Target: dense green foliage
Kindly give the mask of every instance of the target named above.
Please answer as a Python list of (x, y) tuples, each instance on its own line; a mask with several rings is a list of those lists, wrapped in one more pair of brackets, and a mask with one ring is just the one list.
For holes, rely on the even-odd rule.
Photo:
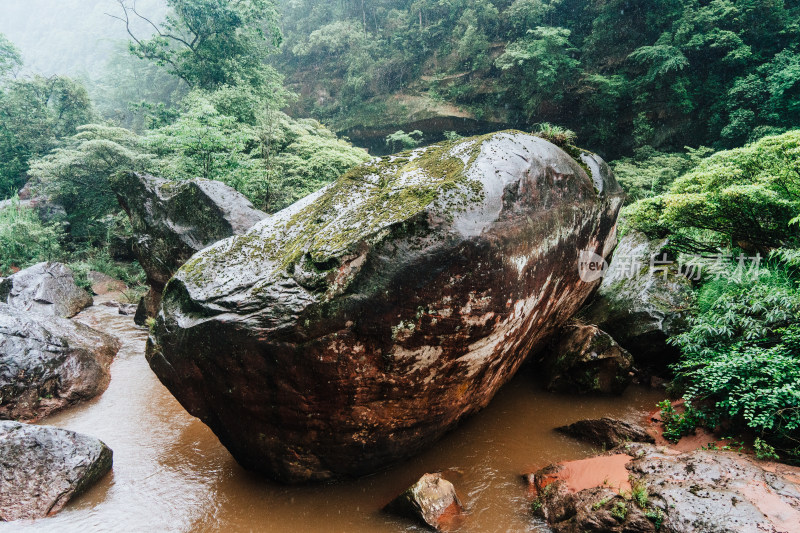
[(685, 397), (692, 406), (695, 420), (713, 428), (723, 421), (734, 424), (734, 429), (748, 428), (757, 432), (761, 438), (781, 449), (800, 455), (800, 286), (800, 278), (792, 275), (780, 261), (776, 261), (755, 278), (738, 275), (733, 269), (718, 279), (707, 283), (700, 290), (700, 307), (688, 331), (674, 338), (673, 342), (682, 349), (683, 358), (675, 367), (678, 383), (686, 388)]
[(88, 94), (82, 85), (69, 78), (58, 76), (47, 78), (39, 76), (25, 77), (15, 77), (16, 71), (22, 67), (21, 57), (13, 45), (0, 34), (0, 199), (7, 198), (25, 184), (31, 159), (43, 155), (56, 146), (60, 139), (75, 133), (77, 126), (92, 121), (93, 113)]
[(800, 244), (797, 227), (789, 223), (800, 214), (800, 130), (794, 130), (779, 136), (766, 137), (745, 147), (716, 153), (701, 162), (695, 169), (674, 181), (666, 194), (641, 200), (627, 210), (626, 217), (630, 225), (654, 237), (670, 236), (674, 248), (686, 251), (713, 252), (722, 247), (740, 247), (745, 249), (763, 251), (782, 246), (795, 246)]
[(279, 63), (294, 87), (302, 88), (301, 109), (313, 115), (347, 126), (355, 113), (364, 122), (380, 121), (381, 103), (390, 101), (387, 95), (408, 94), (446, 100), (472, 112), (474, 116), (528, 127), (544, 121), (562, 124), (577, 132), (584, 145), (606, 156), (630, 155), (636, 147), (651, 146), (662, 151), (677, 151), (688, 145), (730, 148), (797, 125), (800, 118), (800, 4), (795, 0), (610, 0), (599, 2), (573, 0), (393, 0), (326, 2), (321, 0), (281, 0), (285, 41)]
[(33, 209), (19, 205), (18, 197), (14, 197), (8, 201), (6, 206), (0, 209), (0, 275), (8, 275), (13, 268), (23, 268), (39, 262), (53, 259), (61, 255), (60, 241), (62, 234), (58, 226), (44, 224)]
[[(648, 161), (648, 168), (667, 173), (671, 183), (662, 194), (647, 196), (664, 186), (655, 178), (654, 187), (624, 211), (626, 225), (658, 238), (668, 237), (674, 251), (708, 256), (698, 262), (705, 272), (697, 287), (697, 304), (688, 330), (670, 340), (681, 349), (682, 359), (674, 365), (677, 385), (684, 390), (687, 411), (677, 415), (668, 404), (662, 405), (667, 438), (677, 439), (700, 424), (713, 428), (724, 423), (732, 432), (750, 430), (759, 436), (759, 455), (772, 455), (772, 447), (786, 454), (800, 455), (800, 260), (800, 232), (797, 225), (800, 212), (800, 129), (764, 138), (741, 148), (718, 152), (697, 162), (697, 152), (690, 151), (686, 160), (671, 164), (676, 156), (659, 155), (661, 166)], [(738, 261), (746, 253), (764, 255), (765, 263), (756, 269), (752, 260)], [(637, 177), (627, 162), (617, 162), (622, 177)], [(690, 169), (676, 178), (684, 163)], [(650, 177), (646, 171), (638, 177)]]

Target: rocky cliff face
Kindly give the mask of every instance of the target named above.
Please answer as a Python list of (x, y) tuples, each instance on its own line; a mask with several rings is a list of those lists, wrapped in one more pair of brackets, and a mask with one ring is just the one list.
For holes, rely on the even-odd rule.
[(144, 174), (124, 171), (110, 181), (120, 204), (129, 216), (135, 236), (133, 251), (146, 273), (151, 290), (139, 305), (142, 309), (141, 322), (148, 316), (155, 316), (159, 305), (161, 292), (176, 270), (188, 260), (193, 254), (222, 239), (243, 233), (268, 215), (256, 209), (242, 194), (221, 182), (203, 179), (194, 179), (176, 182)]
[(289, 482), (367, 473), (414, 454), (454, 426), (463, 417), (484, 407), (518, 368), (528, 353), (578, 310), (600, 281), (582, 282), (578, 269), (579, 252), (585, 249), (607, 258), (616, 243), (615, 225), (623, 194), (605, 163), (585, 153), (579, 161), (541, 138), (517, 132), (502, 132), (370, 161), (313, 195), (253, 227), (248, 233), (222, 241), (191, 258), (176, 274), (164, 291), (163, 305), (148, 343), (147, 358), (156, 374), (189, 411), (209, 425), (242, 465)]

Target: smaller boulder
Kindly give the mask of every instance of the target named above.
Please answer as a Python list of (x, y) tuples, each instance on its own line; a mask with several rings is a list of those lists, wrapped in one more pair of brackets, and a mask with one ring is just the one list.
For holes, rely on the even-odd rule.
[(642, 427), (617, 419), (605, 417), (598, 419), (582, 420), (569, 425), (559, 427), (555, 430), (570, 436), (600, 447), (611, 448), (630, 442), (640, 442), (655, 443), (654, 438)]
[(452, 484), (438, 474), (425, 474), (413, 485), (385, 507), (385, 510), (394, 514), (414, 519), (438, 531), (446, 531), (452, 528), (457, 519), (463, 511), (463, 507)]
[(92, 306), (92, 297), (84, 290), (76, 285), (73, 271), (64, 264), (56, 262), (42, 262), (18, 272), (4, 279), (0, 285), (0, 302), (6, 302), (11, 306), (20, 310), (33, 312), (42, 315), (69, 318), (74, 316), (87, 307)]
[(90, 271), (87, 275), (88, 279), (91, 284), (91, 289), (94, 295), (104, 295), (113, 292), (122, 292), (127, 290), (127, 285), (123, 282), (108, 275), (97, 271)]
[(547, 389), (552, 391), (585, 394), (589, 393), (610, 394), (621, 394), (633, 379), (632, 369), (633, 365), (633, 357), (606, 333), (595, 326), (572, 323), (563, 328), (550, 349), (545, 352), (542, 366), (545, 372)]
[(245, 196), (219, 181), (198, 178), (186, 180), (173, 181), (134, 172), (121, 172), (112, 178), (110, 183), (117, 196), (120, 205), (129, 216), (133, 234), (131, 245), (132, 251), (146, 273), (151, 290), (141, 303), (136, 319), (136, 324), (143, 325), (148, 317), (155, 317), (159, 308), (162, 291), (173, 274), (195, 253), (225, 238), (243, 233), (268, 215), (256, 209)]
[(687, 314), (693, 297), (691, 282), (681, 274), (678, 265), (671, 262), (666, 254), (668, 240), (651, 240), (640, 232), (630, 231), (621, 239), (601, 285), (591, 304), (582, 310), (579, 315), (583, 322), (596, 325), (607, 332), (632, 354), (638, 367), (658, 372), (663, 371), (679, 357), (678, 348), (666, 344), (668, 338), (685, 330)]
[(73, 321), (57, 317), (45, 317), (16, 309), (0, 302), (0, 419), (34, 421), (73, 404), (95, 397), (105, 391), (110, 381), (110, 365), (121, 344), (116, 338)]
[(0, 520), (5, 521), (41, 518), (57, 512), (72, 498), (89, 488), (109, 472), (112, 466), (113, 456), (112, 450), (99, 440), (92, 437), (53, 427), (29, 425), (10, 421), (0, 421), (0, 489)]

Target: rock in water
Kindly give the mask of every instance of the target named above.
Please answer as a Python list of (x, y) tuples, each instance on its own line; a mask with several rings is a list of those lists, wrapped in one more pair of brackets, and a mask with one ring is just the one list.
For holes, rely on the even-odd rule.
[(70, 318), (92, 304), (92, 298), (90, 294), (76, 285), (73, 271), (63, 264), (55, 262), (43, 262), (18, 272), (0, 282), (0, 302), (5, 302), (18, 309), (43, 315)]
[(572, 323), (563, 328), (558, 335), (558, 340), (544, 355), (543, 364), (548, 390), (572, 393), (621, 394), (631, 382), (633, 377), (632, 373), (633, 359), (630, 354), (619, 345), (606, 333), (595, 326)]
[(105, 391), (110, 381), (109, 367), (120, 346), (118, 339), (70, 320), (54, 317), (45, 317), (15, 309), (6, 304), (0, 304), (0, 419), (16, 419), (33, 421), (68, 406), (91, 398)]
[(486, 406), (502, 384), (512, 377), (529, 352), (581, 307), (600, 281), (586, 283), (579, 278), (578, 257), (582, 249), (606, 258), (615, 246), (616, 220), (624, 195), (607, 166), (594, 155), (582, 155), (583, 166), (559, 148), (538, 137), (518, 132), (502, 132), (421, 149), (363, 164), (329, 186), (255, 226), (244, 235), (222, 241), (191, 258), (167, 285), (161, 310), (148, 343), (147, 356), (152, 369), (188, 411), (206, 422), (243, 466), (292, 482), (368, 473), (412, 455), (452, 428), (461, 418)]
[(420, 521), (424, 524), (436, 530), (448, 530), (463, 510), (463, 508), (453, 485), (439, 474), (425, 474), (412, 486), (385, 507), (388, 512)]
[(197, 178), (183, 181), (173, 181), (133, 172), (121, 172), (110, 181), (120, 204), (129, 216), (135, 237), (133, 251), (146, 273), (151, 290), (141, 305), (145, 316), (155, 316), (163, 289), (176, 270), (195, 253), (224, 238), (243, 233), (268, 215), (256, 209), (243, 195), (232, 188), (218, 181)]
[(0, 521), (41, 518), (59, 511), (74, 496), (89, 488), (106, 474), (112, 468), (112, 451), (103, 442), (88, 436), (53, 427), (29, 425), (10, 421), (0, 421), (0, 480)]
[(611, 448), (631, 442), (639, 442), (654, 443), (654, 439), (643, 427), (621, 420), (604, 417), (599, 419), (582, 420), (569, 425), (555, 428), (560, 432), (604, 448)]
[[(664, 252), (667, 240), (653, 241), (640, 232), (630, 231), (621, 239), (602, 284), (591, 304), (581, 312), (581, 317), (585, 322), (598, 325), (633, 355), (636, 365), (661, 371), (671, 363), (676, 361), (679, 354), (678, 349), (667, 344), (667, 338), (683, 331), (686, 326), (687, 311), (692, 300), (692, 290), (690, 281), (679, 273), (676, 265), (665, 266), (658, 263), (665, 261)], [(655, 266), (651, 269), (651, 258)]]

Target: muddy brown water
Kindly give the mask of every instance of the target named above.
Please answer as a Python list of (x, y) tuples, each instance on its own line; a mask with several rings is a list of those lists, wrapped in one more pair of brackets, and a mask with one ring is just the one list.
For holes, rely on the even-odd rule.
[(283, 486), (243, 470), (204, 424), (187, 414), (151, 372), (143, 355), (146, 333), (111, 307), (96, 305), (80, 315), (78, 320), (120, 337), (124, 344), (112, 366), (112, 381), (107, 391), (97, 399), (49, 418), (42, 422), (99, 437), (114, 450), (114, 470), (94, 487), (68, 504), (59, 514), (39, 521), (1, 525), (1, 531), (103, 532), (108, 531), (143, 532), (392, 532), (425, 531), (412, 522), (384, 514), (380, 508), (426, 472), (442, 471), (453, 482), (468, 512), (458, 532), (549, 531), (529, 514), (530, 504), (520, 475), (554, 462), (587, 457), (594, 450), (556, 432), (552, 428), (588, 417), (609, 416), (632, 418), (653, 407), (662, 395), (650, 389), (632, 388), (621, 398), (588, 398), (548, 394), (535, 387), (529, 375), (521, 374), (501, 390), (488, 408), (471, 418), (419, 456), (380, 473), (361, 479), (320, 485)]

